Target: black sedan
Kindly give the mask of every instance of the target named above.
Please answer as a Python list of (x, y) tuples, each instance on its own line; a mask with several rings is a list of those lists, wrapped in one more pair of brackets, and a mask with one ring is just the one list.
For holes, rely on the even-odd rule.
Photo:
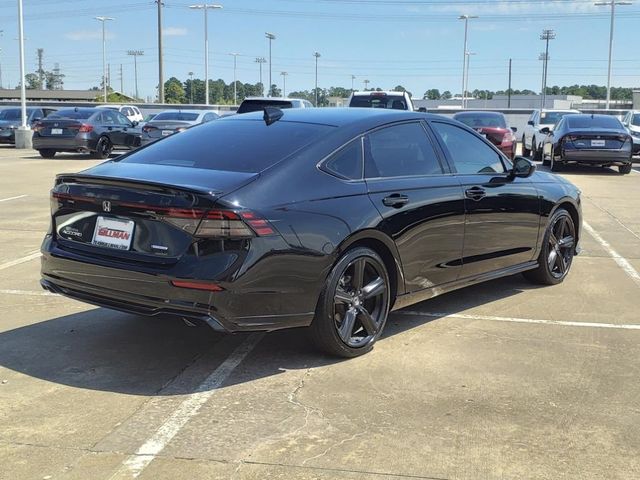
[(567, 164), (579, 164), (603, 166), (617, 166), (621, 174), (627, 174), (631, 172), (632, 166), (632, 138), (620, 121), (616, 118), (608, 115), (582, 114), (564, 116), (558, 123), (553, 131), (542, 128), (541, 132), (547, 135), (543, 143), (543, 164), (550, 165), (552, 171), (557, 171)]
[(140, 133), (136, 128), (136, 122), (132, 122), (124, 115), (119, 112), (103, 108), (74, 108), (60, 110), (38, 122), (34, 125), (33, 148), (39, 151), (40, 155), (45, 158), (53, 158), (57, 152), (71, 152), (90, 153), (94, 158), (107, 159), (115, 147), (134, 148), (140, 144)]
[[(21, 108), (8, 108), (0, 111), (0, 143), (15, 144), (15, 130), (21, 125), (22, 117)], [(53, 112), (56, 110), (51, 108), (30, 107), (26, 109), (27, 119), (27, 124), (31, 127), (37, 122)]]
[(581, 208), (578, 188), (551, 173), (536, 172), (530, 161), (518, 156), (513, 164), (487, 139), (459, 123), (437, 115), (378, 109), (267, 109), (263, 112), (232, 116), (172, 136), (82, 172), (58, 175), (53, 190), (51, 227), (43, 242), (42, 281), (43, 288), (92, 304), (143, 315), (170, 314), (205, 322), (218, 331), (274, 330), (291, 327), (310, 327), (311, 338), (325, 351), (350, 358), (367, 352), (381, 335), (390, 311), (461, 287), (521, 272), (534, 282), (551, 285), (562, 282), (571, 266), (581, 232)]

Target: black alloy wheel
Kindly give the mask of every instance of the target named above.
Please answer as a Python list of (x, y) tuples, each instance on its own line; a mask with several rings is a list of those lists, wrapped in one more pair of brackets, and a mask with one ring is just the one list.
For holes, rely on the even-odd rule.
[(387, 319), (390, 303), (389, 277), (383, 262), (375, 251), (363, 247), (359, 247), (347, 252), (336, 264), (328, 278), (320, 298), (314, 320), (310, 329), (312, 340), (322, 350), (331, 354), (349, 358), (358, 356), (368, 352), (381, 334)]
[(41, 157), (49, 159), (54, 158), (56, 154), (56, 151), (52, 149), (42, 149), (38, 150)]
[(573, 219), (569, 213), (563, 209), (558, 209), (551, 218), (545, 233), (544, 242), (538, 260), (538, 268), (525, 272), (524, 275), (527, 279), (535, 283), (550, 285), (554, 285), (562, 282), (570, 270), (575, 252), (576, 244), (576, 231)]
[(113, 149), (113, 145), (107, 136), (101, 136), (98, 141), (96, 145), (96, 150), (92, 156), (98, 159), (108, 159)]
[(525, 157), (529, 157), (531, 153), (531, 150), (526, 148), (525, 143), (525, 137), (523, 134), (522, 141), (522, 156)]

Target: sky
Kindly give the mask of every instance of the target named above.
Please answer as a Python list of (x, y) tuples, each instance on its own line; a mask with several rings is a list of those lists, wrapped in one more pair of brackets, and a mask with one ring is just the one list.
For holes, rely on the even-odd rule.
[[(355, 75), (354, 87), (362, 89), (366, 78), (370, 87), (389, 89), (401, 84), (417, 98), (430, 88), (457, 93), (461, 91), (464, 22), (456, 18), (463, 13), (480, 17), (469, 21), (468, 50), (476, 54), (470, 57), (469, 89), (506, 90), (510, 57), (513, 65), (512, 88), (540, 91), (542, 64), (538, 57), (545, 47), (539, 37), (543, 29), (555, 29), (556, 39), (550, 42), (548, 85), (606, 84), (611, 6), (594, 6), (593, 1), (570, 0), (218, 0), (223, 9), (209, 10), (209, 78), (234, 81), (233, 57), (228, 53), (237, 53), (237, 80), (253, 84), (259, 81), (258, 57), (269, 58), (266, 31), (277, 35), (272, 45), (272, 80), (282, 89), (283, 71), (287, 72), (286, 92), (314, 89), (315, 73), (314, 52), (319, 52), (318, 83), (320, 87), (340, 86), (351, 89), (351, 75)], [(58, 62), (67, 89), (86, 89), (99, 85), (102, 73), (102, 29), (97, 14), (115, 17), (107, 23), (107, 60), (111, 67), (111, 86), (120, 91), (120, 65), (125, 94), (134, 92), (134, 58), (126, 50), (142, 50), (145, 54), (137, 59), (140, 97), (155, 97), (158, 80), (157, 7), (153, 0), (24, 0), (26, 73), (37, 70), (36, 49), (44, 48), (44, 68), (51, 71)], [(185, 81), (192, 70), (195, 78), (204, 78), (204, 11), (188, 9), (195, 0), (164, 0), (163, 15), (164, 70), (165, 80), (173, 76)], [(616, 7), (612, 86), (640, 87), (640, 53), (633, 33), (640, 16), (640, 0), (633, 5)], [(19, 81), (17, 0), (0, 0), (0, 61), (3, 87), (15, 87)], [(268, 84), (269, 62), (263, 65), (263, 83)]]

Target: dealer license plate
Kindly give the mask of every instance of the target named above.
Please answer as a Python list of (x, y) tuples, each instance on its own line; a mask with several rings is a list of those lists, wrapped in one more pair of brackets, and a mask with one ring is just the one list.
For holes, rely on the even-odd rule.
[(604, 147), (606, 143), (605, 140), (591, 140), (591, 146), (594, 147)]
[(51, 134), (54, 135), (61, 135), (63, 133), (63, 129), (57, 128), (52, 128), (51, 130)]
[(172, 130), (162, 130), (161, 134), (163, 135), (161, 136), (167, 136), (172, 134), (175, 132)]
[(92, 244), (97, 246), (122, 250), (129, 250), (134, 230), (134, 221), (98, 216), (96, 222)]

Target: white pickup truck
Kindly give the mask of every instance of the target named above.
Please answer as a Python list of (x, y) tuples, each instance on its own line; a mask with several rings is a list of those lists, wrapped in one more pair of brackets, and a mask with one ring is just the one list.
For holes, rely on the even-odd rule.
[(538, 109), (533, 111), (524, 130), (522, 138), (522, 156), (526, 157), (531, 156), (532, 159), (538, 161), (542, 160), (542, 145), (546, 134), (542, 133), (541, 129), (546, 128), (553, 129), (557, 122), (564, 116), (568, 114), (572, 114), (581, 113), (577, 110), (560, 110)]

